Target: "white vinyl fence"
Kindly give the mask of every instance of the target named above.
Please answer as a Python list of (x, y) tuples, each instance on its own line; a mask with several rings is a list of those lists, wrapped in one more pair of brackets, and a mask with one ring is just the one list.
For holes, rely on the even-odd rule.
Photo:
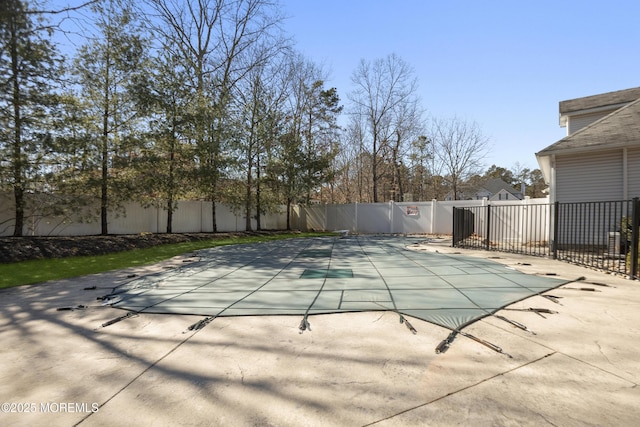
[[(28, 236), (58, 236), (97, 235), (101, 233), (100, 219), (97, 214), (99, 205), (93, 206), (93, 215), (86, 215), (90, 208), (85, 209), (85, 220), (80, 219), (80, 211), (74, 215), (43, 215), (42, 203), (38, 203), (31, 197), (27, 202), (23, 235)], [(130, 202), (124, 204), (124, 212), (113, 212), (108, 214), (108, 234), (137, 234), (143, 232), (162, 233), (166, 232), (167, 214), (166, 209), (153, 207), (144, 207), (137, 203)], [(177, 208), (173, 213), (172, 233), (213, 232), (212, 215), (212, 203), (207, 201), (178, 201)], [(243, 215), (234, 213), (230, 207), (216, 203), (216, 219), (217, 231), (224, 232), (245, 231), (246, 220)], [(15, 218), (15, 205), (10, 195), (0, 195), (0, 236), (11, 236), (14, 230)], [(279, 212), (261, 216), (261, 229), (286, 229), (286, 207), (282, 207)], [(256, 219), (252, 218), (252, 229), (256, 230)]]
[[(527, 206), (548, 204), (548, 199), (527, 199), (520, 201), (491, 201), (483, 200), (386, 203), (362, 203), (331, 205), (294, 206), (291, 211), (291, 228), (304, 231), (319, 230), (325, 231), (346, 230), (353, 233), (368, 234), (451, 234), (453, 230), (453, 208), (493, 205), (507, 205), (514, 206), (506, 217), (493, 219), (508, 224), (518, 223), (520, 228), (529, 214)], [(91, 220), (80, 220), (79, 212), (72, 216), (45, 215), (42, 207), (53, 202), (36, 200), (31, 196), (28, 200), (23, 236), (52, 236), (97, 235), (101, 230), (97, 206), (93, 208), (93, 215), (87, 215)], [(147, 207), (131, 202), (124, 205), (124, 213), (110, 213), (108, 219), (108, 230), (110, 234), (135, 234), (143, 232), (160, 233), (166, 232), (167, 213), (163, 208)], [(173, 233), (184, 233), (213, 232), (211, 202), (205, 201), (180, 201), (173, 215), (172, 228)], [(216, 204), (216, 214), (217, 230), (221, 232), (245, 231), (245, 216), (237, 214), (228, 206)], [(13, 235), (15, 209), (11, 194), (0, 195), (0, 237)], [(286, 207), (282, 206), (279, 212), (261, 216), (261, 228), (285, 230), (286, 226)], [(521, 230), (520, 235), (528, 241), (548, 240), (548, 227), (540, 229)], [(252, 229), (256, 230), (256, 220), (252, 217)]]
[(512, 227), (518, 227), (518, 236), (527, 241), (541, 241), (549, 239), (549, 227), (526, 227), (531, 221), (532, 210), (527, 207), (534, 205), (545, 205), (548, 210), (548, 198), (533, 199), (527, 198), (521, 201), (501, 201), (473, 200), (416, 202), (360, 204), (297, 206), (292, 209), (292, 227), (303, 230), (347, 230), (353, 233), (371, 234), (375, 233), (390, 234), (451, 234), (453, 230), (453, 208), (476, 207), (491, 205), (500, 206), (511, 206), (501, 216), (493, 219), (494, 224), (503, 223)]

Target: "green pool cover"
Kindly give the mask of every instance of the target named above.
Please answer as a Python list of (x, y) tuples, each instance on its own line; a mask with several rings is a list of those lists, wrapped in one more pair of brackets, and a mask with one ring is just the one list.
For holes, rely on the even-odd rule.
[[(258, 244), (227, 246), (199, 251), (197, 259), (180, 268), (134, 279), (114, 289), (112, 293), (104, 297), (107, 304), (137, 313), (163, 313), (207, 316), (203, 322), (193, 326), (197, 329), (219, 316), (294, 315), (301, 316), (300, 329), (309, 327), (309, 315), (365, 311), (394, 311), (403, 323), (410, 316), (441, 326), (457, 333), (464, 327), (513, 303), (547, 291), (568, 282), (554, 278), (528, 275), (487, 259), (457, 255), (411, 250), (407, 247), (425, 239), (381, 236), (349, 236), (342, 238), (334, 237), (284, 240)], [(408, 328), (415, 331), (407, 321)]]

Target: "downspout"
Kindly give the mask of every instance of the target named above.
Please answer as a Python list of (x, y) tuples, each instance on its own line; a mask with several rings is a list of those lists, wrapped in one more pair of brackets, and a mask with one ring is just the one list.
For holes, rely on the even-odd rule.
[(550, 198), (549, 203), (552, 208), (552, 215), (549, 216), (550, 225), (548, 228), (549, 233), (548, 240), (550, 244), (549, 248), (554, 260), (557, 259), (557, 235), (556, 230), (558, 226), (559, 210), (559, 205), (556, 199), (556, 154), (551, 154), (551, 181), (549, 186), (550, 190), (549, 195)]
[(550, 190), (550, 203), (554, 204), (557, 200), (556, 170), (556, 155), (552, 153), (551, 158), (551, 181), (549, 186)]

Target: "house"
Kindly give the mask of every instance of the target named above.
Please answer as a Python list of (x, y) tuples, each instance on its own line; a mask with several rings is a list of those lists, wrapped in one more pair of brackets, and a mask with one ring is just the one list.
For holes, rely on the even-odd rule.
[[(523, 193), (515, 189), (507, 183), (500, 179), (488, 179), (481, 184), (463, 191), (460, 195), (459, 200), (482, 200), (484, 197), (491, 201), (502, 200), (522, 200), (524, 197)], [(448, 194), (445, 199), (446, 201), (453, 200), (452, 194)]]
[(574, 202), (627, 200), (640, 195), (640, 87), (559, 102), (560, 127), (567, 127), (567, 136), (538, 152), (536, 156), (546, 182), (549, 186), (550, 201)]

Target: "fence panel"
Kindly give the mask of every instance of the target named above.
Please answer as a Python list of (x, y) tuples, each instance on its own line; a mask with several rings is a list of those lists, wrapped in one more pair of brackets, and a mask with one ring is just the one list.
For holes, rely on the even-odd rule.
[(410, 203), (404, 202), (402, 203), (395, 203), (389, 208), (393, 209), (392, 214), (392, 231), (395, 232), (409, 234), (418, 234), (427, 232), (430, 228), (432, 211), (431, 207), (431, 203)]
[(138, 204), (132, 203), (126, 203), (124, 206), (125, 213), (108, 214), (108, 229), (110, 234), (134, 234), (142, 232), (157, 232), (158, 228), (158, 210), (150, 207), (143, 207)]
[(592, 202), (556, 203), (557, 215), (556, 213), (554, 258), (565, 261), (608, 271), (637, 277), (637, 265), (632, 262), (638, 243), (633, 234), (640, 222), (638, 206), (638, 198), (633, 200)]
[(530, 203), (530, 199), (518, 204), (494, 202), (485, 206), (454, 207), (454, 245), (458, 247), (471, 248), (509, 252), (540, 256), (549, 255), (549, 232), (550, 204)]
[(619, 201), (587, 202), (544, 204), (506, 204), (494, 203), (484, 206), (455, 207), (453, 218), (453, 243), (457, 247), (492, 250), (538, 256), (552, 256), (556, 259), (637, 278), (640, 270), (640, 259), (638, 253), (640, 249), (640, 202), (637, 198), (633, 200)]
[(348, 230), (352, 232), (356, 231), (356, 205), (326, 205), (326, 230)]
[(386, 203), (365, 203), (357, 205), (357, 232), (366, 234), (387, 233), (391, 233), (390, 214), (390, 204)]
[[(210, 202), (196, 201), (179, 201), (177, 204), (177, 209), (173, 211), (172, 218), (172, 231), (178, 233), (195, 233), (207, 228), (208, 224), (204, 224), (203, 218), (205, 210), (210, 210), (211, 206)], [(157, 232), (166, 232), (167, 224), (167, 214), (166, 210), (161, 210), (158, 219), (158, 228)]]
[(324, 205), (311, 205), (313, 206), (308, 206), (301, 209), (305, 212), (304, 217), (305, 222), (303, 230), (325, 230), (326, 223), (325, 222), (325, 217), (326, 211)]

